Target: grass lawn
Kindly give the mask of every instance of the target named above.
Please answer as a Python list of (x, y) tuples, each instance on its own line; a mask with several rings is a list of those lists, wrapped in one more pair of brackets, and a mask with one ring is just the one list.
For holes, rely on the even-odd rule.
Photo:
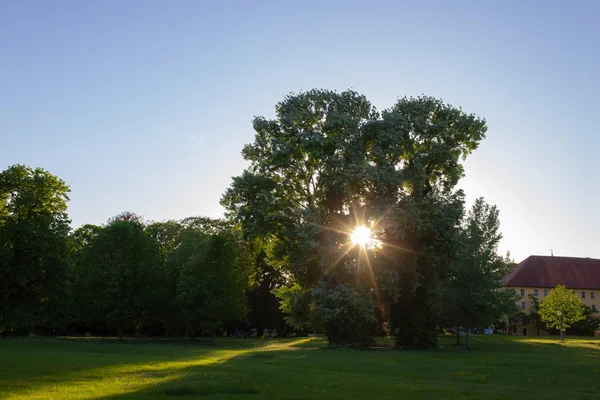
[(199, 342), (128, 339), (123, 345), (108, 339), (85, 339), (15, 338), (0, 340), (0, 399), (107, 399), (139, 399), (186, 400), (194, 398), (239, 399), (496, 399), (523, 398), (556, 399), (591, 399), (600, 397), (600, 341), (592, 339), (570, 339), (563, 345), (555, 339), (478, 336), (473, 340), (474, 350), (468, 351), (451, 345), (452, 339), (443, 339), (441, 351), (354, 351), (323, 349), (324, 339), (275, 339), (261, 340), (219, 339), (215, 347)]

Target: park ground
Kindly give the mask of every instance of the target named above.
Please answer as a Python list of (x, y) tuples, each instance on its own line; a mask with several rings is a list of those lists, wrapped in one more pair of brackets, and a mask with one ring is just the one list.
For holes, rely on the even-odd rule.
[(280, 339), (219, 339), (215, 347), (202, 342), (130, 339), (121, 344), (109, 339), (79, 338), (13, 338), (0, 340), (0, 399), (70, 399), (126, 400), (130, 399), (185, 400), (194, 399), (498, 399), (521, 398), (562, 399), (598, 399), (598, 377), (600, 373), (600, 341), (586, 338), (571, 338), (563, 344), (555, 338), (536, 338), (489, 336), (475, 336), (472, 351), (452, 345), (452, 338), (442, 338), (440, 350), (424, 351), (357, 351), (327, 348), (322, 338)]

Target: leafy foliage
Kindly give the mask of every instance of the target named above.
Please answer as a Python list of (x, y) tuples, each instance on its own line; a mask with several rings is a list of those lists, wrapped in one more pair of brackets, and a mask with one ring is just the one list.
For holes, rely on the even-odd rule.
[(539, 307), (539, 313), (543, 322), (550, 328), (562, 329), (566, 329), (570, 327), (578, 321), (585, 319), (585, 306), (577, 296), (563, 285), (559, 285), (550, 291), (548, 295), (541, 303)]
[(540, 303), (538, 297), (530, 294), (529, 297), (531, 304), (531, 308), (532, 310), (525, 318), (526, 321), (522, 321), (524, 322), (531, 323), (535, 325), (537, 330), (537, 334), (539, 335), (541, 330), (547, 330), (548, 328), (543, 321), (539, 313)]
[(499, 232), (499, 213), (497, 207), (486, 204), (483, 198), (478, 198), (463, 223), (461, 230), (457, 236), (455, 246), (457, 255), (443, 287), (443, 296), (444, 302), (443, 313), (453, 322), (453, 326), (464, 326), (467, 330), (467, 349), (469, 345), (469, 332), (473, 327), (488, 326), (505, 315), (514, 311), (515, 305), (515, 299), (510, 292), (502, 288), (501, 280), (505, 269), (505, 259), (497, 254), (497, 246), (502, 236)]
[(375, 302), (371, 299), (358, 293), (353, 287), (346, 285), (339, 285), (331, 288), (322, 281), (312, 292), (316, 305), (314, 312), (316, 313), (331, 345), (364, 348), (374, 344), (374, 340), (372, 336), (376, 319), (374, 314)]
[(195, 330), (199, 329), (209, 333), (214, 334), (216, 328), (226, 321), (241, 318), (246, 314), (244, 291), (246, 285), (243, 277), (235, 267), (235, 255), (232, 245), (224, 238), (218, 235), (207, 235), (195, 229), (186, 229), (182, 233), (180, 246), (175, 257), (180, 268), (179, 283), (177, 289), (177, 304), (183, 321), (192, 328), (192, 337)]
[(585, 306), (585, 309), (583, 313), (584, 318), (578, 321), (573, 324), (572, 329), (574, 331), (578, 334), (589, 336), (593, 336), (596, 330), (600, 329), (600, 318), (596, 315), (598, 314), (598, 310)]
[(436, 346), (435, 328), (437, 319), (435, 307), (438, 282), (445, 275), (452, 253), (452, 241), (463, 213), (463, 194), (452, 190), (464, 172), (460, 161), (478, 146), (486, 131), (486, 122), (431, 97), (406, 98), (399, 100), (395, 106), (379, 115), (364, 96), (352, 91), (338, 93), (324, 90), (313, 90), (287, 97), (276, 106), (276, 118), (270, 121), (260, 117), (254, 120), (255, 141), (245, 147), (242, 154), (250, 163), (250, 168), (234, 180), (222, 199), (229, 216), (240, 222), (246, 236), (267, 238), (275, 243), (269, 261), (284, 267), (303, 290), (308, 291), (322, 280), (346, 285), (356, 281), (356, 253), (344, 252), (352, 227), (378, 221), (374, 227), (383, 247), (373, 266), (378, 279), (369, 283), (386, 304), (390, 326), (400, 347)]
[(76, 268), (77, 289), (76, 294), (79, 300), (81, 314), (86, 316), (88, 323), (105, 323), (116, 328), (121, 339), (123, 329), (129, 328), (136, 323), (152, 321), (156, 317), (165, 295), (163, 284), (165, 280), (161, 266), (163, 259), (157, 244), (144, 230), (143, 226), (135, 219), (125, 219), (115, 218), (105, 227), (99, 231), (84, 250), (80, 264)]
[(314, 319), (313, 309), (314, 305), (310, 290), (303, 289), (299, 284), (295, 283), (291, 286), (283, 286), (273, 291), (280, 300), (280, 309), (285, 315), (286, 322), (295, 329), (299, 331), (306, 332), (314, 325)]
[(41, 168), (33, 169), (23, 165), (15, 165), (0, 173), (0, 331), (5, 330), (26, 331), (41, 325), (51, 326), (59, 324), (65, 317), (64, 313), (70, 260), (68, 243), (69, 221), (66, 213), (69, 189), (65, 182)]

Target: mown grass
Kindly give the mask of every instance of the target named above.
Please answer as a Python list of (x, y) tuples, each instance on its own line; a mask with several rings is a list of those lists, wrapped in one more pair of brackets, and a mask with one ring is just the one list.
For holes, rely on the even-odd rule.
[(201, 341), (194, 343), (179, 341), (133, 340), (120, 344), (113, 340), (83, 339), (15, 338), (0, 340), (0, 399), (70, 399), (155, 399), (159, 400), (221, 399), (504, 399), (516, 397), (552, 399), (599, 398), (600, 341), (592, 339), (570, 339), (562, 345), (555, 337), (549, 339), (484, 336), (475, 338), (473, 351), (451, 345), (451, 339), (443, 339), (441, 349), (436, 351), (351, 351), (324, 349), (325, 343), (322, 339), (218, 340), (217, 346), (209, 346)]

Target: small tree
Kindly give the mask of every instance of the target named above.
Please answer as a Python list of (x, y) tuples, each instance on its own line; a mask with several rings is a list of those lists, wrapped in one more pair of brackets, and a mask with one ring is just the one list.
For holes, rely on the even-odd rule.
[(525, 323), (527, 319), (527, 315), (519, 309), (517, 308), (515, 303), (515, 309), (510, 313), (506, 314), (507, 324), (509, 333), (512, 334), (517, 332), (518, 326)]
[(532, 323), (536, 326), (537, 332), (538, 337), (542, 329), (546, 330), (547, 326), (543, 322), (539, 313), (540, 303), (538, 297), (530, 294), (528, 297), (530, 298), (532, 309), (531, 313), (527, 317), (530, 323)]
[(556, 328), (560, 330), (560, 335), (561, 341), (564, 341), (564, 331), (576, 322), (585, 318), (584, 314), (585, 306), (573, 292), (562, 285), (559, 285), (550, 292), (540, 305), (539, 310), (539, 314), (543, 322), (550, 328)]
[(295, 283), (290, 286), (283, 286), (272, 291), (280, 300), (280, 309), (284, 314), (286, 323), (297, 331), (301, 331), (305, 335), (312, 326), (313, 311), (314, 306), (311, 291), (303, 289), (299, 284)]
[(478, 198), (470, 211), (464, 220), (460, 231), (456, 238), (456, 259), (445, 282), (441, 285), (441, 289), (445, 303), (441, 306), (442, 312), (446, 314), (446, 320), (451, 321), (457, 328), (457, 345), (460, 341), (459, 330), (460, 325), (466, 329), (466, 347), (470, 349), (470, 330), (474, 327), (491, 325), (502, 316), (514, 311), (514, 298), (510, 292), (502, 289), (501, 278), (507, 268), (507, 260), (497, 254), (497, 247), (502, 236), (499, 231), (499, 212), (497, 208), (486, 203), (483, 198)]
[(584, 318), (573, 325), (573, 330), (575, 330), (577, 335), (593, 336), (595, 331), (600, 327), (600, 319), (595, 316), (598, 312), (597, 310), (586, 306), (584, 313)]

